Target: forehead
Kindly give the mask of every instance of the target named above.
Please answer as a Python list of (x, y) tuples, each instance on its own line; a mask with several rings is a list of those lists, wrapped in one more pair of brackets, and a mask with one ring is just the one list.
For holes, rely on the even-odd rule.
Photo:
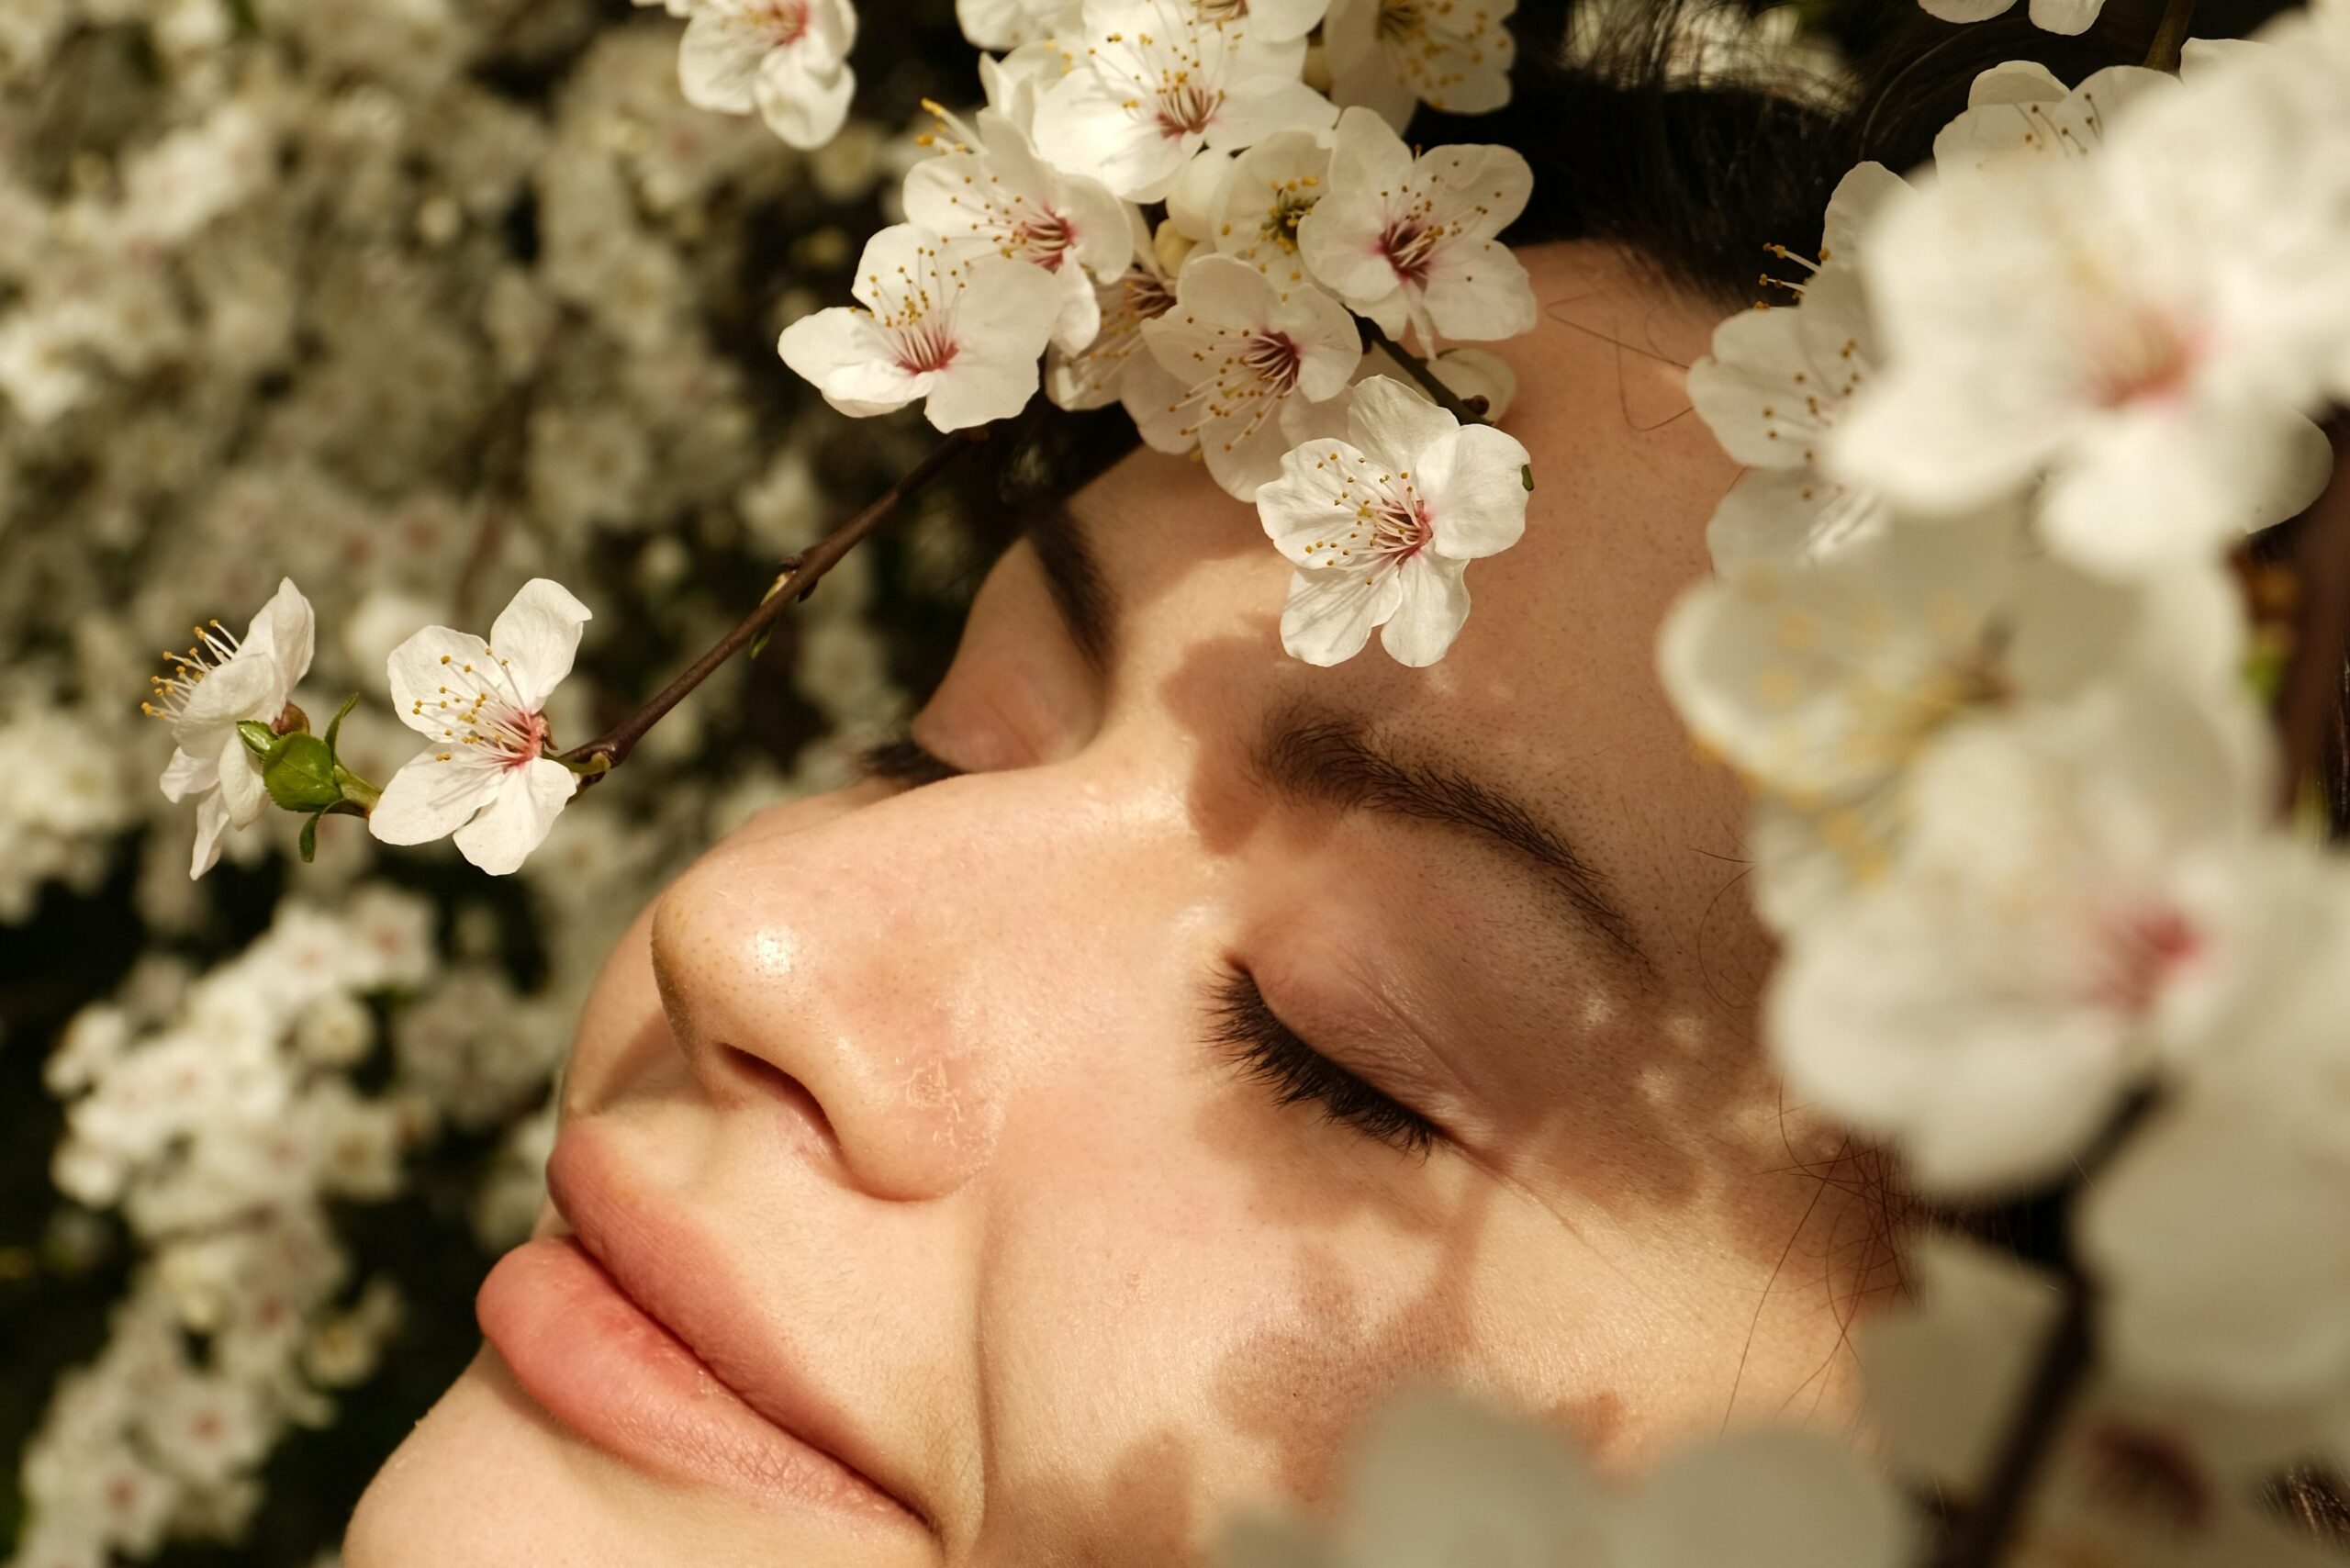
[(1138, 452), (1089, 487), (1074, 502), (1120, 601), (1128, 663), (1180, 706), (1237, 723), (1269, 702), (1297, 696), (1361, 715), (1393, 741), (1472, 761), (1589, 843), (1616, 883), (1662, 924), (1679, 926), (1718, 892), (1738, 840), (1735, 789), (1696, 763), (1652, 673), (1655, 628), (1675, 593), (1708, 570), (1704, 524), (1738, 472), (1692, 411), (1683, 388), (1684, 365), (1703, 353), (1720, 311), (1662, 288), (1612, 249), (1573, 242), (1523, 252), (1544, 317), (1534, 334), (1490, 348), (1513, 367), (1519, 387), (1504, 426), (1530, 450), (1537, 481), (1522, 543), (1468, 569), (1474, 609), (1449, 655), (1424, 671), (1399, 667), (1373, 643), (1343, 666), (1315, 670), (1281, 655), (1277, 629), (1290, 568), (1268, 545), (1252, 509), (1223, 494), (1197, 464)]

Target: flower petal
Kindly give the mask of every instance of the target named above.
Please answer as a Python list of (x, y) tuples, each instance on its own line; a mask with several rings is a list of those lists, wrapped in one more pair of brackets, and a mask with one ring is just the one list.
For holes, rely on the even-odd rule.
[(544, 841), (559, 812), (576, 790), (577, 777), (558, 763), (542, 757), (522, 767), (505, 770), (497, 794), (474, 820), (456, 833), (453, 840), (461, 853), (478, 868), (491, 875), (510, 874)]
[(241, 829), (257, 820), (268, 803), (268, 797), (257, 759), (253, 757), (240, 737), (232, 732), (217, 762), (217, 774), (219, 785), (219, 797), (233, 825)]
[(1382, 647), (1400, 663), (1411, 667), (1424, 667), (1443, 658), (1469, 615), (1472, 601), (1465, 582), (1465, 562), (1448, 559), (1425, 551), (1402, 564), (1393, 573), (1398, 600), (1382, 633)]
[(505, 771), (496, 761), (474, 748), (430, 748), (404, 764), (392, 777), (368, 817), (369, 831), (380, 843), (411, 845), (433, 842), (456, 831), (498, 792)]
[(542, 710), (549, 694), (571, 671), (584, 624), (593, 613), (566, 588), (551, 579), (539, 577), (527, 582), (495, 621), (487, 651), (500, 661), (513, 685), (518, 707), (532, 713)]
[(448, 666), (487, 668), (493, 660), (488, 646), (479, 636), (433, 625), (418, 631), (393, 649), (387, 659), (387, 672), (396, 715), (410, 728), (439, 740), (446, 728), (442, 715)]
[(196, 834), (192, 855), (190, 875), (191, 880), (198, 879), (217, 864), (219, 855), (219, 839), (229, 825), (228, 809), (216, 792), (206, 795), (198, 803)]
[(834, 140), (846, 118), (856, 89), (856, 72), (844, 63), (820, 70), (811, 57), (799, 50), (780, 50), (768, 56), (757, 73), (752, 95), (762, 119), (787, 145), (802, 150), (819, 149)]
[(1281, 625), (1284, 651), (1308, 664), (1326, 666), (1340, 664), (1360, 651), (1374, 626), (1392, 614), (1400, 593), (1393, 572), (1380, 575), (1300, 571), (1292, 574)]
[(168, 801), (177, 804), (190, 794), (214, 790), (219, 784), (218, 762), (212, 756), (201, 756), (176, 748), (159, 781), (162, 791)]
[(312, 607), (290, 578), (283, 578), (274, 595), (252, 619), (244, 640), (246, 648), (256, 647), (273, 662), (287, 693), (307, 675), (315, 650), (315, 620)]
[(1379, 375), (1355, 385), (1348, 418), (1348, 442), (1378, 461), (1407, 471), (1419, 468), (1425, 454), (1439, 441), (1460, 430), (1459, 420), (1421, 393), (1393, 377)]
[(1433, 548), (1447, 557), (1463, 560), (1491, 555), (1512, 546), (1524, 535), (1529, 496), (1525, 480), (1531, 458), (1521, 442), (1491, 426), (1474, 425), (1461, 428), (1423, 454), (1414, 477), (1428, 507)]

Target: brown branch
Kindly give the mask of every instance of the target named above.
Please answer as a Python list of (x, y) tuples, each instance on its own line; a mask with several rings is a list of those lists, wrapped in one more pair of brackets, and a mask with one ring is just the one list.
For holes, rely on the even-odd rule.
[(1483, 397), (1462, 398), (1441, 381), (1425, 360), (1404, 348), (1366, 317), (1359, 320), (1367, 346), (1383, 352), (1438, 405), (1464, 424), (1486, 423), (1488, 404)]
[(2329, 735), (2341, 717), (2345, 688), (2345, 654), (2350, 652), (2350, 416), (2333, 420), (2328, 431), (2335, 454), (2334, 473), (2326, 488), (2300, 521), (2294, 544), (2293, 570), (2296, 590), (2292, 652), (2277, 695), (2277, 716), (2282, 762), (2280, 809), (2291, 812), (2304, 786), (2322, 765)]
[(2175, 73), (2179, 70), (2184, 44), (2187, 40), (2196, 7), (2196, 0), (2168, 0), (2153, 39), (2144, 62), (2147, 68)]
[(730, 658), (761, 636), (789, 606), (808, 597), (824, 575), (855, 546), (890, 518), (900, 507), (963, 454), (988, 438), (983, 426), (951, 433), (896, 481), (880, 497), (812, 546), (786, 559), (775, 585), (758, 606), (720, 641), (646, 703), (601, 736), (560, 755), (558, 760), (583, 772), (582, 787), (625, 761), (648, 731)]

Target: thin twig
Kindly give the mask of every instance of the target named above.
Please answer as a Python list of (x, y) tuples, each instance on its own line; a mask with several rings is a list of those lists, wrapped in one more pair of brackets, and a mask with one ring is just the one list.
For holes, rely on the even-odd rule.
[(1464, 424), (1487, 423), (1487, 400), (1482, 397), (1461, 398), (1438, 377), (1426, 361), (1402, 347), (1375, 323), (1365, 318), (1360, 321), (1367, 344), (1386, 353), (1438, 405)]
[(2350, 416), (2336, 419), (2328, 429), (2335, 454), (2334, 476), (2300, 521), (2294, 547), (2295, 617), (2292, 653), (2278, 692), (2277, 717), (2282, 759), (2280, 807), (2288, 813), (2297, 806), (2302, 788), (2321, 765), (2329, 733), (2341, 714), (2345, 681), (2345, 656), (2350, 655)]
[[(2065, 1296), (2057, 1320), (2043, 1344), (1992, 1468), (1936, 1560), (1941, 1568), (1996, 1568), (2017, 1533), (2064, 1422), (2093, 1370), (2094, 1291), (2076, 1268), (2067, 1266), (2061, 1275)], [(2134, 1094), (2121, 1104), (2077, 1159), (2076, 1172), (2065, 1190), (2076, 1193), (2089, 1185), (2155, 1109), (2159, 1097), (2150, 1089)]]
[(987, 438), (986, 426), (951, 433), (868, 506), (811, 547), (786, 559), (774, 588), (743, 621), (650, 700), (601, 736), (562, 754), (558, 760), (583, 772), (582, 786), (624, 762), (650, 729), (735, 654), (759, 637), (792, 604), (805, 599), (835, 564), (964, 453)]
[(2168, 0), (2154, 34), (2144, 63), (2149, 69), (2176, 73), (2180, 67), (2183, 47), (2187, 40), (2196, 7), (2196, 0)]

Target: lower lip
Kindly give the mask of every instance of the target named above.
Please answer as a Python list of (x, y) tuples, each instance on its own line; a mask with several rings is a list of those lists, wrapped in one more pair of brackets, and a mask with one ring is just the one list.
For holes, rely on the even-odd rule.
[(716, 1484), (767, 1501), (817, 1506), (845, 1514), (906, 1522), (906, 1510), (839, 1461), (767, 1421), (712, 1374), (684, 1343), (624, 1294), (606, 1271), (568, 1237), (542, 1237), (506, 1253), (485, 1280), (475, 1304), (482, 1330), (529, 1396), (592, 1445), (649, 1471), (688, 1482)]

